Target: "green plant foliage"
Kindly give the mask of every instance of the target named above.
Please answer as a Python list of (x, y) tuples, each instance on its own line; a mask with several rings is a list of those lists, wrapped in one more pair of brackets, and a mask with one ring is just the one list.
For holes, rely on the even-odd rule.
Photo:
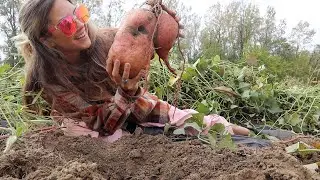
[[(34, 122), (41, 123), (51, 123), (51, 118), (34, 114), (25, 110), (25, 106), (22, 103), (22, 88), (24, 81), (24, 75), (23, 69), (19, 68), (12, 68), (10, 65), (4, 64), (0, 66), (0, 120), (5, 121), (8, 127), (2, 129), (7, 129), (6, 133), (9, 132), (13, 135), (19, 137), (23, 135), (30, 128), (36, 123)], [(44, 104), (39, 97), (34, 103)]]
[[(186, 65), (182, 78), (181, 91), (178, 92), (178, 108), (192, 108), (196, 110), (203, 116), (209, 114), (218, 114), (223, 116), (231, 122), (251, 128), (258, 124), (267, 124), (276, 127), (292, 130), (299, 133), (318, 133), (320, 126), (319, 120), (320, 112), (320, 95), (319, 97), (320, 85), (311, 86), (294, 77), (281, 79), (271, 73), (273, 70), (267, 65), (260, 62), (260, 66), (250, 66), (243, 62), (239, 63), (235, 63), (221, 60), (218, 56), (209, 59), (199, 58), (195, 63)], [(150, 90), (161, 98), (173, 104), (176, 89), (174, 85), (177, 81), (170, 81), (170, 73), (155, 61), (153, 62), (151, 75)]]

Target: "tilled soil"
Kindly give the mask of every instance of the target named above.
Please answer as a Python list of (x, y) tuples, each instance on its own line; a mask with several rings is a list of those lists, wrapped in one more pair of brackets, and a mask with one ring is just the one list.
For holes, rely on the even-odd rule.
[[(240, 147), (235, 151), (225, 149), (221, 150), (214, 150), (197, 140), (177, 142), (173, 142), (168, 138), (162, 135), (152, 136), (148, 135), (132, 136), (126, 136), (112, 144), (107, 144), (103, 141), (98, 139), (87, 137), (66, 137), (60, 132), (32, 135), (21, 139), (14, 145), (11, 151), (0, 156), (0, 179), (18, 179), (79, 180), (121, 179), (130, 180), (140, 179), (161, 180), (173, 180), (178, 179), (197, 180), (201, 179), (234, 180), (300, 180), (319, 179), (320, 174), (312, 174), (302, 166), (304, 163), (304, 159), (294, 157), (286, 153), (283, 146), (279, 145), (261, 149)], [(4, 147), (4, 142), (0, 146), (2, 151)]]

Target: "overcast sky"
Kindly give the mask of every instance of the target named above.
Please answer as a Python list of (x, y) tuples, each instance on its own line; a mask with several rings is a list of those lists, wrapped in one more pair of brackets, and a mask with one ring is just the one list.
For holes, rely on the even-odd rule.
[[(290, 29), (296, 25), (300, 20), (308, 21), (311, 25), (311, 27), (315, 29), (317, 33), (314, 39), (314, 43), (320, 44), (320, 0), (244, 0), (242, 1), (254, 3), (260, 7), (262, 15), (264, 14), (268, 6), (271, 6), (275, 8), (277, 14), (276, 15), (277, 19), (287, 19), (288, 28)], [(201, 15), (203, 15), (210, 6), (218, 2), (222, 4), (227, 4), (233, 1), (231, 0), (182, 0), (185, 4), (192, 7), (193, 11)], [(146, 0), (135, 0), (137, 1), (129, 0), (123, 0), (128, 3), (126, 3), (126, 9), (128, 10), (133, 7), (133, 2), (138, 2), (140, 3)], [(3, 40), (4, 39), (0, 38), (0, 44), (3, 44)], [(106, 2), (110, 0), (104, 0)]]
[[(260, 9), (260, 13), (263, 14), (265, 13), (268, 6), (274, 7), (276, 11), (276, 16), (277, 20), (286, 19), (288, 28), (288, 32), (290, 32), (291, 28), (298, 24), (299, 20), (308, 21), (312, 28), (316, 30), (316, 34), (314, 40), (314, 44), (320, 44), (320, 0), (242, 0), (245, 2), (251, 2), (257, 5)], [(192, 7), (193, 11), (201, 15), (203, 15), (210, 6), (218, 2), (222, 4), (228, 4), (234, 0), (182, 0), (185, 4)], [(124, 0), (127, 2), (126, 6), (129, 10), (133, 5), (132, 0)], [(144, 0), (136, 0), (139, 2), (144, 2)]]

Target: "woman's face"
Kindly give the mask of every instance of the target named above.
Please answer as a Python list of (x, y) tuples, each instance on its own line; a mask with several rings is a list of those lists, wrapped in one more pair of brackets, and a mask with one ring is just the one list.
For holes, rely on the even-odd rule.
[(76, 31), (75, 33), (71, 35), (67, 35), (60, 30), (62, 29), (55, 29), (54, 26), (57, 26), (60, 21), (61, 23), (61, 19), (66, 17), (69, 15), (74, 15), (75, 10), (76, 6), (70, 3), (69, 1), (65, 0), (55, 0), (55, 1), (51, 10), (49, 14), (49, 27), (54, 29), (53, 33), (52, 31), (51, 33), (52, 35), (47, 39), (54, 47), (63, 52), (66, 53), (80, 52), (82, 50), (89, 48), (91, 44), (91, 41), (88, 35), (88, 26), (77, 19), (75, 19), (76, 25)]

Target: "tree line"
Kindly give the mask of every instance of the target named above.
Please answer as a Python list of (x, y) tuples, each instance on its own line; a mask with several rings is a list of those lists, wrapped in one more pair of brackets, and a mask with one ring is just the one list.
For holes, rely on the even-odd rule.
[[(300, 68), (302, 63), (306, 68), (303, 73), (314, 74), (317, 72), (317, 66), (320, 55), (320, 45), (312, 45), (312, 41), (316, 32), (312, 29), (307, 21), (300, 21), (294, 28), (287, 30), (287, 25), (286, 20), (276, 21), (276, 10), (272, 7), (268, 7), (266, 12), (261, 12), (258, 6), (254, 4), (236, 0), (225, 5), (219, 3), (213, 4), (202, 17), (192, 11), (192, 7), (185, 5), (182, 0), (164, 0), (164, 3), (170, 8), (176, 10), (181, 18), (181, 22), (185, 26), (184, 33), (186, 37), (181, 40), (181, 48), (189, 62), (195, 62), (199, 57), (210, 58), (218, 55), (223, 59), (234, 61), (246, 60), (250, 57), (254, 57), (266, 64), (271, 66), (278, 63), (288, 65), (293, 62)], [(14, 46), (12, 39), (19, 31), (18, 14), (21, 3), (19, 0), (4, 0), (0, 9), (0, 14), (2, 21), (0, 21), (0, 31), (5, 40), (5, 45), (0, 47), (2, 52), (5, 56), (4, 62), (14, 65), (18, 62), (17, 50)], [(85, 3), (89, 8), (92, 14), (92, 21), (97, 25), (101, 27), (116, 27), (125, 13), (124, 6), (127, 0), (75, 0), (80, 3)], [(141, 5), (141, 0), (134, 0), (134, 7)], [(280, 67), (273, 67), (276, 72)], [(179, 52), (175, 48), (173, 52)]]

